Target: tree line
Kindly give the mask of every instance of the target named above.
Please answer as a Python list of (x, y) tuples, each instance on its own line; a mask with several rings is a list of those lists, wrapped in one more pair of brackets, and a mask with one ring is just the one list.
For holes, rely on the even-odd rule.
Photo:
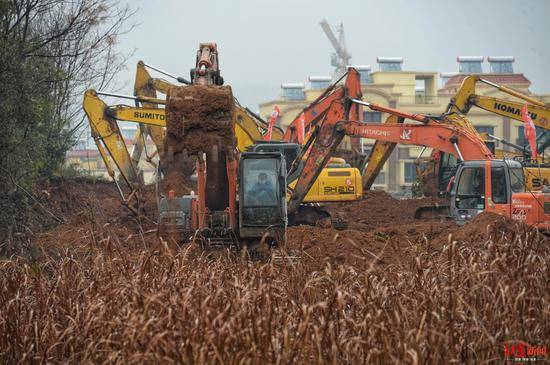
[(83, 91), (92, 86), (98, 89), (104, 88), (113, 82), (124, 63), (126, 55), (120, 53), (117, 49), (118, 38), (133, 28), (132, 20), (133, 10), (112, 0), (0, 0), (0, 251), (25, 229), (29, 222), (29, 208), (33, 206), (33, 189), (44, 181), (52, 178), (61, 167), (67, 151), (74, 143), (84, 121), (81, 106)]

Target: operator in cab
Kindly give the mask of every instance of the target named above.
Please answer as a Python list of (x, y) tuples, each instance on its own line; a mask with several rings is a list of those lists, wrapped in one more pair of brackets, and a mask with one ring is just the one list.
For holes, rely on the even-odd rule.
[(260, 205), (272, 205), (276, 204), (276, 198), (275, 194), (274, 185), (269, 181), (268, 176), (265, 172), (260, 172), (258, 176), (257, 182), (252, 186), (248, 192), (251, 199), (255, 204)]

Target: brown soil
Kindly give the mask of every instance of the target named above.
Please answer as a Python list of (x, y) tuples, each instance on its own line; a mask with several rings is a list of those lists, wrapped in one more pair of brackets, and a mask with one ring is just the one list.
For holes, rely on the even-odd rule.
[(185, 175), (183, 171), (171, 170), (164, 178), (162, 184), (164, 193), (169, 191), (173, 190), (176, 196), (180, 196), (190, 194), (191, 191), (194, 190), (192, 181), (190, 183), (188, 176)]
[(414, 217), (416, 209), (422, 206), (431, 206), (437, 204), (448, 204), (447, 200), (433, 197), (417, 199), (397, 199), (383, 191), (372, 190), (366, 192), (363, 200), (353, 202), (339, 203), (329, 205), (325, 208), (332, 214), (340, 213), (344, 215), (348, 221), (349, 228), (364, 231), (369, 231), (378, 227), (385, 227), (417, 222)]
[(480, 214), (467, 224), (454, 231), (452, 235), (452, 240), (468, 243), (483, 242), (489, 239), (497, 239), (503, 236), (507, 236), (509, 239), (513, 239), (517, 235), (523, 235), (527, 233), (532, 234), (538, 234), (535, 229), (525, 224), (494, 213), (485, 212)]
[(399, 226), (389, 227), (383, 227), (367, 232), (351, 229), (340, 231), (329, 228), (324, 228), (307, 226), (289, 227), (287, 237), (287, 250), (298, 252), (301, 259), (310, 260), (313, 266), (321, 267), (328, 262), (334, 265), (339, 264), (348, 264), (364, 269), (373, 264), (397, 264), (406, 265), (411, 264), (408, 253), (417, 248), (418, 243), (427, 250), (442, 249), (439, 240), (436, 247), (432, 242), (433, 238), (450, 233), (455, 227), (454, 223), (444, 222), (417, 222)]
[(231, 88), (227, 86), (211, 86), (193, 85), (195, 86), (177, 87), (171, 88), (168, 93), (166, 108), (167, 120), (167, 133), (164, 144), (165, 155), (162, 157), (161, 164), (166, 177), (163, 186), (163, 191), (166, 195), (169, 190), (173, 190), (177, 196), (190, 193), (188, 180), (195, 167), (196, 156), (201, 152), (209, 153), (213, 146), (217, 146), (219, 151), (232, 152), (237, 144), (234, 134), (233, 116), (234, 103)]
[[(327, 207), (333, 211), (340, 211), (349, 222), (349, 229), (340, 231), (330, 228), (307, 226), (288, 227), (287, 245), (281, 249), (296, 255), (313, 269), (321, 268), (327, 263), (334, 265), (345, 263), (366, 270), (371, 264), (382, 265), (397, 264), (409, 267), (418, 250), (428, 255), (439, 251), (449, 243), (449, 234), (454, 241), (473, 245), (505, 235), (510, 236), (535, 231), (528, 226), (491, 213), (482, 214), (468, 224), (461, 227), (450, 221), (428, 220), (419, 221), (413, 218), (416, 207), (443, 201), (433, 198), (398, 200), (381, 191), (367, 192), (365, 200), (357, 202), (334, 204)], [(53, 214), (63, 217), (63, 222), (56, 227), (40, 235), (37, 241), (49, 252), (72, 246), (80, 242), (89, 242), (91, 237), (98, 244), (107, 247), (114, 240), (129, 247), (159, 247), (155, 222), (157, 214), (154, 187), (148, 187), (141, 193), (145, 203), (141, 208), (145, 215), (139, 220), (120, 204), (116, 189), (112, 183), (83, 181), (65, 181), (44, 191), (44, 195)], [(180, 186), (184, 191), (188, 186)]]
[(188, 155), (195, 155), (200, 152), (207, 152), (212, 145), (217, 145), (225, 149), (234, 149), (236, 145), (232, 116), (234, 107), (232, 92), (230, 86), (211, 86), (195, 85), (183, 87), (174, 87), (169, 90), (166, 107), (167, 121), (167, 137), (165, 141), (165, 150), (171, 148), (175, 154), (186, 150)]

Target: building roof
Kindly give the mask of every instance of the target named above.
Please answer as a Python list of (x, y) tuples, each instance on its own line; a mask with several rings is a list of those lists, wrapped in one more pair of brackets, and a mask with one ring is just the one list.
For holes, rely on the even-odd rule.
[(329, 76), (309, 76), (308, 79), (310, 82), (327, 81), (332, 81), (332, 78)]
[[(523, 74), (480, 74), (483, 78), (487, 80), (495, 83), (504, 85), (509, 84), (522, 84), (527, 86), (531, 85), (530, 80), (526, 78)], [(458, 74), (453, 76), (446, 81), (445, 87), (456, 85), (460, 85), (465, 77), (469, 76), (469, 74)]]
[(356, 68), (354, 69), (364, 71), (368, 71), (372, 70), (372, 69), (371, 65), (347, 65), (347, 69), (352, 68)]
[(377, 63), (403, 63), (403, 57), (377, 57)]
[(282, 83), (281, 86), (281, 88), (286, 89), (304, 89), (305, 87), (304, 83)]

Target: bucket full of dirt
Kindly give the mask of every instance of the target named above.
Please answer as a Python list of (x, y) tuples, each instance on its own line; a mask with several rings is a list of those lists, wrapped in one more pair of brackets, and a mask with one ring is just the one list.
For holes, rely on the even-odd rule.
[[(165, 140), (165, 148), (166, 154), (161, 162), (166, 177), (170, 177), (170, 184), (165, 184), (165, 188), (184, 186), (194, 168), (196, 157), (203, 152), (208, 156), (215, 154), (214, 160), (219, 164), (210, 163), (208, 167), (208, 181), (219, 187), (228, 184), (214, 184), (219, 180), (224, 178), (226, 173), (225, 156), (232, 154), (236, 146), (233, 117), (234, 101), (231, 88), (227, 86), (193, 85), (194, 86), (174, 87), (169, 90), (167, 97), (166, 109), (167, 121), (167, 132)], [(206, 194), (216, 199), (216, 195), (224, 196), (228, 195), (222, 191), (218, 194)], [(182, 194), (184, 189), (175, 189), (176, 195)]]
[(175, 154), (186, 151), (189, 156), (196, 155), (200, 152), (207, 152), (212, 145), (221, 146), (220, 150), (233, 150), (236, 145), (233, 118), (234, 101), (230, 86), (192, 85), (194, 86), (175, 87), (171, 88), (168, 93), (166, 106), (167, 124), (167, 135), (165, 141), (165, 149), (171, 148)]

